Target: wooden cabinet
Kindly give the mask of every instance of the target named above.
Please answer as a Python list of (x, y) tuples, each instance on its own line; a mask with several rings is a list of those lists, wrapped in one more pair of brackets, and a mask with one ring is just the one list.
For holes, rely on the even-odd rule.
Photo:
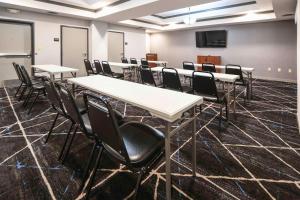
[[(205, 56), (200, 55), (198, 56), (197, 57), (197, 62), (198, 64), (207, 63), (211, 63), (217, 65), (221, 65), (221, 56), (209, 56), (211, 55)], [(202, 67), (198, 67), (198, 71), (201, 71), (202, 69)], [(219, 68), (218, 70), (217, 68), (217, 72), (220, 72)]]
[[(146, 59), (150, 61), (157, 61), (158, 59), (157, 54), (155, 53), (147, 53), (146, 55)], [(149, 63), (149, 67), (155, 67), (158, 65), (154, 63)]]

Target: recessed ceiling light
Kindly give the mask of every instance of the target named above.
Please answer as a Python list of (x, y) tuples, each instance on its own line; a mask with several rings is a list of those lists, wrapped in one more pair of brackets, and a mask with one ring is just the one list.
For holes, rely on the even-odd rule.
[(9, 8), (6, 10), (11, 13), (16, 14), (20, 12), (20, 10)]

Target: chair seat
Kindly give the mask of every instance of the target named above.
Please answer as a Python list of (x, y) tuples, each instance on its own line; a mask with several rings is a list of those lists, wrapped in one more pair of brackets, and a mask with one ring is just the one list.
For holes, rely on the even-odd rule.
[(123, 78), (125, 76), (123, 74), (119, 73), (113, 73), (112, 77), (115, 78)]
[(223, 91), (218, 91), (219, 102), (216, 97), (212, 95), (203, 94), (199, 93), (195, 93), (193, 94), (201, 96), (205, 99), (203, 100), (210, 101), (218, 103), (222, 103), (227, 101), (226, 97), (226, 93)]
[(37, 83), (38, 84), (34, 84), (32, 85), (33, 89), (38, 90), (44, 90), (45, 88), (45, 86), (41, 84)]
[[(157, 156), (163, 152), (164, 148), (164, 138), (165, 140), (164, 134), (160, 131), (150, 126), (136, 122), (129, 122), (120, 127), (121, 138), (123, 138), (125, 147), (127, 150), (130, 162), (132, 166), (138, 168), (146, 165), (152, 162)], [(104, 144), (105, 149), (111, 153), (116, 158), (122, 162), (125, 162), (125, 158), (108, 146)]]

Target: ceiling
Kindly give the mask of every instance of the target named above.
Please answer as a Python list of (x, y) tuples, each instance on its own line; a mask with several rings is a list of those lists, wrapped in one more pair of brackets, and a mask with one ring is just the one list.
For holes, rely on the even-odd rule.
[(295, 11), (297, 0), (13, 0), (0, 0), (0, 6), (6, 8), (11, 8), (36, 12), (43, 13), (49, 13), (64, 16), (109, 22), (110, 23), (117, 23), (129, 26), (144, 28), (151, 32), (160, 31), (167, 31), (197, 27), (210, 26), (225, 24), (250, 23), (263, 21), (284, 20), (293, 19)]

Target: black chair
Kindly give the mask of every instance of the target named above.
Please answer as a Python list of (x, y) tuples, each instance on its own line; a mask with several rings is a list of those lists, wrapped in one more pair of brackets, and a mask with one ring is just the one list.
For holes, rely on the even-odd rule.
[(104, 74), (101, 64), (99, 60), (94, 60), (94, 64), (97, 74)]
[(19, 65), (14, 62), (12, 63), (18, 78), (20, 82), (20, 85), (18, 87), (14, 96), (17, 97), (18, 94), (20, 90), (24, 85), (25, 84), (22, 79), (19, 69)]
[(130, 58), (130, 63), (133, 64), (138, 64), (137, 60), (134, 58)]
[(157, 85), (154, 79), (153, 74), (151, 70), (151, 68), (140, 68), (139, 70), (142, 83), (145, 84), (150, 85), (154, 85), (156, 87)]
[(195, 70), (194, 63), (192, 62), (184, 61), (183, 64), (183, 69), (190, 70), (196, 71)]
[[(68, 119), (72, 122), (71, 117), (68, 115), (63, 104), (58, 90), (59, 86), (51, 81), (50, 79), (46, 78), (43, 79), (43, 80), (49, 102), (51, 106), (56, 112), (57, 113), (49, 131), (47, 135), (46, 139), (44, 143), (47, 143), (49, 139), (54, 127), (57, 120), (59, 116), (62, 116)], [(86, 112), (86, 106), (84, 100), (82, 96), (80, 96), (75, 99), (75, 102), (78, 108), (80, 113), (83, 114)], [(67, 140), (74, 124), (72, 123), (72, 124), (67, 135)], [(61, 158), (61, 154), (60, 153), (59, 159)], [(64, 150), (60, 151), (63, 152), (63, 151)], [(66, 142), (64, 145), (65, 146)]]
[(97, 72), (95, 72), (89, 60), (88, 59), (84, 59), (85, 69), (86, 67), (86, 72), (88, 76), (92, 74), (97, 74)]
[(212, 72), (216, 72), (216, 69), (214, 64), (210, 63), (203, 63), (202, 66), (202, 71)]
[[(60, 84), (59, 87), (59, 93), (65, 108), (70, 119), (75, 128), (67, 149), (66, 149), (62, 159), (62, 163), (64, 163), (68, 155), (75, 136), (77, 132), (78, 128), (79, 129), (85, 134), (87, 138), (93, 141), (95, 140), (94, 135), (92, 131), (89, 118), (86, 112), (82, 114), (72, 94), (68, 88)], [(82, 182), (80, 189), (82, 188), (90, 168), (93, 157), (89, 157), (87, 164), (84, 171)], [(124, 123), (123, 117), (118, 111), (114, 110), (114, 112), (118, 124), (121, 125)], [(95, 151), (96, 146), (94, 146), (91, 153)], [(87, 101), (84, 101), (86, 106), (87, 106)]]
[(172, 68), (164, 67), (162, 70), (163, 83), (163, 87), (165, 88), (174, 90), (184, 92), (190, 92), (192, 89), (190, 87), (182, 86), (180, 80), (177, 70), (174, 68)]
[(129, 63), (127, 59), (128, 58), (122, 57), (121, 60), (122, 63)]
[[(194, 63), (193, 62), (185, 61), (183, 63), (183, 69), (187, 70), (191, 70), (195, 71)], [(187, 79), (189, 79), (190, 83), (190, 85), (191, 87), (192, 79), (191, 77), (184, 76), (185, 81)]]
[(28, 115), (30, 113), (40, 94), (42, 94), (46, 95), (45, 86), (42, 84), (33, 84), (33, 83), (27, 71), (24, 66), (20, 65), (19, 68), (19, 69), (21, 73), (22, 79), (24, 80), (26, 87), (25, 91), (26, 90), (29, 89), (29, 91), (23, 103), (24, 106), (26, 107), (32, 97), (33, 94), (36, 93), (36, 95), (34, 99), (29, 107), (28, 111)]
[(149, 64), (147, 60), (145, 58), (141, 58), (141, 67), (144, 68), (149, 68)]
[(223, 106), (225, 106), (226, 110), (226, 120), (228, 120), (228, 114), (227, 99), (224, 91), (218, 91), (216, 85), (215, 79), (213, 74), (210, 72), (193, 72), (193, 94), (199, 95), (203, 96), (204, 100), (210, 101), (215, 103), (220, 104), (220, 112), (219, 127), (221, 130), (221, 124), (223, 113)]
[(106, 61), (102, 61), (102, 66), (104, 74), (104, 75), (113, 77), (114, 78), (120, 78), (118, 79), (124, 78), (124, 74), (116, 73), (112, 72), (111, 68), (108, 62)]
[(240, 65), (228, 64), (225, 67), (225, 73), (228, 74), (238, 75), (240, 77), (236, 82), (235, 84), (238, 85), (246, 87), (244, 95), (245, 99), (244, 97), (244, 101), (246, 98), (249, 99), (249, 83), (248, 81), (244, 79), (242, 70)]
[(89, 180), (85, 185), (84, 191), (86, 191), (86, 198), (89, 199), (90, 191), (94, 181), (97, 169), (98, 169), (103, 151), (104, 151), (114, 160), (124, 165), (133, 172), (138, 173), (138, 179), (135, 188), (135, 193), (134, 198), (138, 198), (138, 193), (141, 182), (145, 174), (146, 174), (160, 161), (164, 154), (164, 144), (165, 138), (162, 132), (150, 126), (137, 122), (129, 122), (119, 126), (114, 113), (109, 103), (105, 100), (94, 95), (87, 94), (86, 98), (88, 99), (88, 113), (92, 129), (95, 135), (94, 140), (99, 149), (98, 155), (92, 171), (91, 171)]

